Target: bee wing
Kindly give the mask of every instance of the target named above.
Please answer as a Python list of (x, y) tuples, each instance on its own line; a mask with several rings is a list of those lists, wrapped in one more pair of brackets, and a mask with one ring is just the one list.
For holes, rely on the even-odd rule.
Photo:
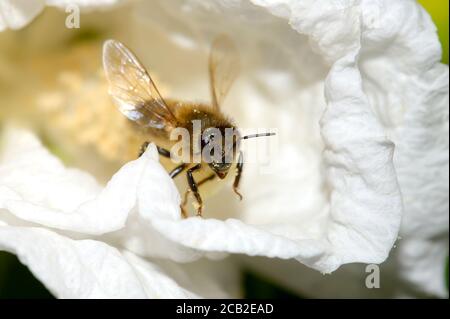
[(211, 91), (213, 107), (219, 109), (236, 77), (238, 75), (240, 67), (239, 55), (236, 47), (232, 41), (226, 35), (221, 35), (215, 39), (212, 46), (209, 59), (209, 71)]
[(109, 92), (121, 112), (129, 119), (144, 127), (150, 127), (162, 129), (169, 126), (176, 127), (176, 119), (159, 93), (155, 85), (150, 76), (134, 54), (120, 42), (113, 40), (108, 40), (104, 43), (103, 50), (103, 64), (106, 75), (109, 82)]

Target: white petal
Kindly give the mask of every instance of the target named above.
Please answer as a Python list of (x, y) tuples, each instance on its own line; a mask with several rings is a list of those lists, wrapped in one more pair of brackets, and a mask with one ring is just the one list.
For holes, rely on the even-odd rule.
[[(368, 2), (363, 8), (363, 15), (367, 30), (365, 42), (369, 48), (367, 55), (376, 54), (364, 62), (366, 89), (375, 108), (382, 118), (396, 147), (394, 161), (402, 193), (405, 213), (402, 221), (401, 238), (398, 243), (398, 275), (405, 280), (404, 284), (410, 283), (419, 296), (424, 293), (442, 297), (448, 297), (448, 291), (444, 288), (445, 276), (443, 269), (448, 252), (449, 230), (449, 112), (449, 79), (448, 66), (440, 63), (442, 50), (436, 33), (436, 28), (427, 12), (415, 2), (389, 1)], [(376, 47), (383, 47), (382, 52)]]
[[(154, 274), (145, 273), (146, 268), (153, 268), (160, 269), (163, 275), (169, 277), (182, 287), (195, 295), (187, 296), (192, 297), (220, 298), (242, 297), (241, 286), (242, 277), (239, 269), (235, 263), (229, 259), (214, 261), (203, 259), (190, 263), (176, 263), (165, 259), (153, 260), (151, 264), (148, 261), (128, 252), (124, 252), (125, 256), (137, 271), (142, 271), (142, 277), (148, 277), (148, 284), (152, 285)], [(156, 289), (160, 290), (162, 295), (165, 290), (174, 290), (173, 296), (181, 288), (169, 282), (169, 284), (154, 289), (157, 293)], [(168, 291), (165, 295), (170, 295)]]
[[(152, 224), (135, 212), (137, 189), (146, 199), (148, 204), (145, 210), (157, 214), (168, 215), (175, 219), (181, 219), (179, 204), (180, 198), (177, 189), (165, 170), (158, 162), (158, 155), (155, 146), (151, 144), (139, 159), (129, 163), (116, 173), (103, 189), (92, 176), (79, 170), (65, 168), (61, 161), (47, 151), (32, 133), (20, 129), (8, 128), (5, 133), (0, 154), (0, 207), (5, 209), (3, 214), (0, 210), (0, 219), (12, 225), (28, 225), (32, 223), (47, 227), (78, 233), (78, 236), (98, 235), (107, 234), (100, 239), (116, 246), (124, 247), (138, 254), (150, 257), (169, 258), (176, 261), (193, 261), (205, 254), (172, 241), (156, 230)], [(150, 186), (141, 184), (144, 169)], [(208, 254), (217, 258), (218, 254)]]
[(21, 262), (28, 266), (34, 275), (58, 298), (193, 298), (197, 296), (181, 287), (158, 267), (135, 256), (130, 253), (123, 255), (116, 249), (101, 242), (92, 240), (73, 240), (41, 228), (0, 226), (0, 250), (4, 250), (18, 255)]
[(20, 219), (50, 227), (88, 234), (101, 234), (123, 228), (128, 215), (136, 204), (136, 188), (143, 169), (150, 161), (155, 162), (156, 151), (150, 148), (146, 155), (136, 161), (124, 166), (111, 180), (104, 190), (90, 175), (75, 169), (66, 169), (59, 159), (49, 153), (31, 133), (19, 130), (11, 129), (6, 132), (3, 150), (1, 154), (0, 171), (0, 207), (5, 209)]
[(446, 242), (444, 238), (439, 238), (424, 240), (416, 239), (406, 240), (401, 243), (401, 248), (399, 256), (400, 264), (400, 276), (406, 280), (411, 286), (413, 290), (408, 293), (411, 295), (420, 295), (436, 296), (444, 298), (448, 297), (448, 291), (445, 278), (446, 274), (446, 263), (448, 256), (448, 236)]
[(138, 213), (132, 212), (128, 217), (126, 227), (112, 233), (108, 233), (101, 237), (101, 240), (115, 246), (123, 247), (141, 256), (160, 258), (168, 258), (174, 261), (181, 262), (190, 262), (199, 259), (203, 254), (194, 249), (189, 248), (185, 246), (172, 241), (155, 229), (151, 222), (142, 218)]
[[(448, 250), (449, 201), (448, 117), (448, 66), (440, 64), (441, 50), (434, 26), (429, 16), (417, 3), (410, 1), (363, 1), (360, 6), (363, 29), (363, 52), (360, 56), (360, 65), (362, 76), (362, 84), (374, 111), (382, 123), (389, 138), (395, 142), (394, 162), (403, 197), (404, 209), (400, 239), (394, 254), (381, 269), (381, 288), (375, 291), (367, 289), (364, 284), (364, 267), (344, 267), (331, 276), (314, 275), (308, 270), (299, 269), (295, 280), (289, 275), (294, 269), (292, 263), (269, 263), (267, 259), (264, 267), (267, 273), (307, 296), (324, 297), (425, 296), (448, 297), (448, 290), (444, 287), (445, 279), (444, 265)], [(309, 25), (307, 20), (298, 19), (298, 28)], [(323, 54), (333, 54), (334, 50), (322, 49)], [(260, 267), (265, 262), (253, 262), (254, 267)]]
[(43, 9), (45, 4), (45, 0), (2, 0), (0, 3), (0, 31), (2, 31), (9, 28), (14, 29), (18, 29), (23, 27), (27, 24), (39, 14)]

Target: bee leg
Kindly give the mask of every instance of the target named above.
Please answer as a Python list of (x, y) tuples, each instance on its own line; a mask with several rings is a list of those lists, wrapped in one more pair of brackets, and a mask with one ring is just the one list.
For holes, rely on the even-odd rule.
[(184, 207), (186, 206), (188, 199), (188, 197), (191, 192), (191, 190), (189, 189), (187, 190), (185, 191), (187, 192), (185, 192), (183, 201), (181, 205)]
[(185, 191), (184, 198), (180, 206), (183, 219), (188, 217), (186, 207), (188, 201), (188, 197), (191, 192), (191, 190), (189, 189)]
[(147, 148), (150, 143), (148, 142), (144, 142), (141, 146), (138, 156), (139, 157), (141, 157)]
[[(183, 201), (181, 205), (182, 209), (183, 207), (182, 213), (184, 217), (187, 217), (186, 210), (184, 209), (188, 201), (188, 199), (189, 193), (190, 195), (192, 191), (189, 189), (185, 192)], [(209, 181), (214, 179), (217, 176), (214, 174), (209, 175), (211, 176), (206, 177), (202, 180), (197, 183), (197, 187), (199, 187), (205, 183)]]
[(236, 168), (236, 172), (237, 172), (233, 185), (233, 190), (238, 196), (241, 201), (243, 199), (243, 197), (238, 190), (239, 185), (242, 173), (243, 167), (243, 154), (242, 150), (239, 154), (238, 160)]
[(184, 163), (182, 164), (181, 164), (173, 169), (169, 174), (171, 178), (174, 178), (182, 172), (187, 166), (188, 165)]
[(187, 178), (188, 184), (199, 206), (197, 210), (197, 215), (200, 216), (202, 215), (202, 210), (203, 204), (202, 199), (198, 191), (198, 186), (196, 182), (193, 177), (193, 172), (201, 168), (201, 164), (198, 164), (193, 167), (187, 170)]
[(170, 158), (170, 151), (161, 147), (157, 146), (157, 150), (159, 154), (167, 158)]
[(187, 218), (188, 216), (184, 205), (180, 205), (180, 207), (181, 213), (183, 218)]
[[(163, 156), (169, 158), (170, 158), (170, 151), (167, 150), (161, 147), (157, 146), (158, 153)], [(147, 141), (143, 143), (140, 149), (138, 157), (141, 157), (144, 152), (145, 152), (147, 148), (150, 143), (150, 142)]]
[[(209, 181), (214, 179), (216, 176), (215, 174), (211, 174), (211, 175), (205, 178), (199, 182), (197, 183), (197, 187), (199, 187), (205, 183)], [(192, 192), (189, 188), (185, 193), (184, 198), (182, 204), (184, 207), (187, 203), (189, 194)]]

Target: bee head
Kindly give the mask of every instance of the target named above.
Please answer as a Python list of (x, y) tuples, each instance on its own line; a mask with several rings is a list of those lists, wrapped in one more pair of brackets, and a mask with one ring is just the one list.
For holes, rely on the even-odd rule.
[(202, 156), (203, 161), (207, 163), (212, 170), (222, 179), (225, 178), (235, 159), (237, 153), (240, 136), (238, 131), (232, 127), (221, 127), (219, 128), (211, 127), (204, 130), (201, 138)]

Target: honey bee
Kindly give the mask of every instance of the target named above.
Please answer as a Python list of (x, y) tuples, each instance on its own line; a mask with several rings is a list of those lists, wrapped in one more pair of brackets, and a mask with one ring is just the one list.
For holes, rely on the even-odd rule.
[[(236, 47), (228, 37), (223, 35), (217, 38), (213, 43), (209, 57), (209, 78), (212, 101), (211, 105), (204, 104), (186, 103), (162, 98), (155, 84), (143, 65), (125, 45), (115, 40), (107, 40), (103, 47), (103, 65), (109, 84), (109, 92), (121, 112), (145, 131), (150, 141), (156, 144), (159, 154), (164, 157), (170, 158), (171, 154), (169, 150), (175, 143), (171, 138), (171, 132), (176, 128), (184, 128), (190, 133), (190, 141), (197, 141), (188, 145), (192, 155), (208, 148), (209, 152), (201, 152), (201, 159), (199, 163), (188, 161), (182, 162), (168, 173), (172, 179), (186, 171), (188, 186), (184, 202), (181, 206), (182, 217), (187, 217), (185, 206), (188, 195), (192, 193), (197, 204), (197, 215), (202, 216), (203, 201), (199, 191), (199, 187), (215, 179), (223, 180), (234, 165), (236, 173), (232, 188), (241, 200), (242, 196), (238, 190), (242, 174), (244, 161), (243, 154), (239, 147), (239, 141), (255, 137), (275, 135), (270, 133), (241, 136), (233, 120), (223, 114), (221, 107), (226, 96), (238, 74), (240, 66), (238, 53)], [(193, 127), (194, 121), (199, 121), (201, 128), (201, 134), (195, 134)], [(225, 136), (230, 130), (233, 134), (231, 141), (217, 138), (217, 134)], [(194, 177), (194, 172), (198, 176), (200, 171), (204, 172), (201, 181)], [(139, 157), (145, 150), (149, 142), (144, 142)], [(194, 151), (195, 144), (201, 146)]]

